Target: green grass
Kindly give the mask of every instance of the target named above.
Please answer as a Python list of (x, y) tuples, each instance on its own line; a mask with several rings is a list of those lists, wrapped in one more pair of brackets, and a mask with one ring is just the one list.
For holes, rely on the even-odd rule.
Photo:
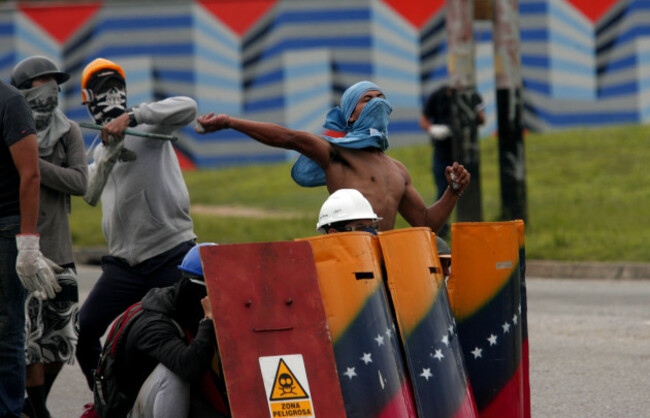
[[(526, 250), (528, 259), (553, 259), (571, 261), (627, 261), (650, 262), (650, 175), (641, 165), (650, 160), (650, 127), (633, 125), (608, 128), (575, 130), (544, 134), (529, 134), (525, 140), (526, 165), (529, 218), (526, 227)], [(193, 205), (228, 205), (252, 207), (294, 214), (292, 219), (227, 217), (192, 214), (200, 241), (228, 243), (289, 240), (294, 238), (315, 235), (315, 224), (320, 206), (327, 196), (326, 188), (300, 188), (290, 178), (290, 163), (187, 172), (185, 176)], [(481, 184), (484, 221), (497, 221), (500, 213), (497, 142), (496, 138), (487, 138), (481, 141)], [(431, 151), (428, 145), (388, 149), (388, 153), (406, 164), (416, 187), (427, 202), (433, 203), (435, 192), (430, 172)], [(74, 242), (77, 247), (105, 245), (101, 230), (101, 209), (90, 207), (79, 198), (73, 198), (71, 221)], [(404, 220), (399, 218), (396, 227), (406, 227)]]

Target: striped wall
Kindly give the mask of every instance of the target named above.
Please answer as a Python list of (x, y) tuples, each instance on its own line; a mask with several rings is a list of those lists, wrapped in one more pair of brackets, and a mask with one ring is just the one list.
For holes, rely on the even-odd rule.
[[(215, 111), (283, 125), (320, 134), (326, 111), (337, 103), (345, 87), (365, 78), (380, 84), (394, 107), (390, 129), (391, 147), (428, 141), (417, 125), (422, 103), (431, 92), (447, 80), (447, 67), (444, 1), (344, 0), (250, 0), (235, 2), (220, 0), (196, 0), (188, 2), (134, 0), (130, 2), (60, 3), (28, 3), (6, 2), (0, 4), (0, 77), (8, 81), (11, 69), (21, 58), (36, 54), (48, 55), (72, 75), (62, 91), (62, 105), (70, 118), (85, 122), (89, 118), (80, 96), (80, 75), (86, 63), (99, 56), (117, 61), (126, 70), (130, 105), (174, 95), (189, 95), (198, 102), (200, 114)], [(540, 130), (622, 123), (650, 122), (650, 6), (649, 0), (519, 0), (524, 108), (524, 121), (528, 129)], [(200, 167), (292, 160), (295, 154), (262, 145), (232, 130), (200, 137), (189, 127), (182, 130), (178, 148)], [(491, 22), (480, 21), (475, 24), (476, 87), (484, 100), (487, 120), (479, 132), (485, 137), (497, 131)], [(93, 132), (86, 132), (89, 143)]]

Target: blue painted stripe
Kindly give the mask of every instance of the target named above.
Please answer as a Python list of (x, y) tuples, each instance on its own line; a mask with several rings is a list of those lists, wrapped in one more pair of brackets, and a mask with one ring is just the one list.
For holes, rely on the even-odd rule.
[(335, 61), (333, 64), (333, 72), (337, 73), (341, 73), (354, 74), (362, 76), (371, 76), (373, 68), (371, 63), (367, 63), (339, 61)]
[(95, 35), (97, 36), (106, 32), (139, 31), (155, 29), (174, 29), (191, 28), (193, 23), (192, 15), (177, 15), (175, 16), (166, 16), (136, 17), (131, 18), (123, 16), (117, 17), (109, 17), (99, 22), (95, 29)]
[(520, 29), (520, 38), (522, 43), (529, 42), (547, 42), (549, 38), (549, 28), (534, 28), (530, 29)]
[[(39, 50), (39, 54), (51, 57), (55, 60), (60, 54), (59, 49), (54, 46), (49, 42), (46, 41), (50, 39), (43, 37), (35, 33), (22, 25), (16, 25), (15, 37)], [(17, 60), (22, 60), (28, 56), (18, 53)]]
[(523, 55), (522, 53), (521, 59), (521, 63), (522, 67), (530, 67), (547, 69), (550, 68), (550, 60), (548, 56), (544, 55), (527, 55), (529, 54)]
[[(80, 32), (77, 34), (75, 34), (74, 40), (71, 42), (66, 44), (63, 52), (64, 56), (68, 56), (72, 54), (76, 51), (82, 48), (92, 40), (94, 36), (93, 30), (93, 26), (91, 25), (82, 30), (85, 32)], [(91, 18), (94, 22), (95, 18)]]
[(211, 18), (211, 15), (205, 17), (202, 15), (198, 19), (194, 20), (194, 26), (199, 35), (207, 37), (212, 42), (216, 42), (232, 50), (239, 50), (239, 46), (238, 42), (226, 34), (225, 30), (220, 22), (218, 23), (219, 27), (217, 29), (213, 26), (217, 21)]
[(559, 83), (555, 83), (552, 87), (553, 91), (552, 97), (560, 99), (581, 100), (597, 100), (597, 93), (594, 85), (593, 88)]
[(448, 78), (448, 70), (446, 65), (442, 65), (444, 66), (437, 67), (433, 69), (427, 73), (423, 74), (422, 78), (422, 82), (430, 80), (428, 81), (439, 79), (444, 79)]
[(179, 43), (177, 44), (164, 44), (142, 45), (115, 45), (107, 46), (96, 51), (95, 50), (94, 56), (102, 56), (123, 57), (147, 55), (170, 56), (192, 55), (193, 49), (193, 43)]
[(77, 122), (86, 121), (86, 122), (90, 120), (90, 116), (89, 115), (86, 107), (74, 107), (76, 108), (71, 108), (66, 110), (65, 113), (68, 118)]
[(492, 42), (493, 36), (492, 31), (488, 29), (483, 29), (485, 30), (475, 30), (474, 33), (474, 41), (477, 43), (487, 43)]
[(322, 84), (306, 89), (302, 90), (286, 95), (287, 105), (290, 108), (304, 103), (312, 100), (316, 97), (325, 97), (329, 94), (331, 90), (329, 85)]
[(212, 112), (219, 113), (225, 113), (233, 115), (237, 115), (242, 113), (241, 108), (241, 104), (239, 101), (235, 102), (216, 99), (208, 99), (199, 97), (195, 97), (198, 105), (198, 114), (204, 114)]
[(602, 76), (603, 75), (612, 73), (628, 69), (637, 66), (638, 63), (636, 54), (625, 56), (616, 60), (611, 61), (604, 65), (598, 66), (597, 70), (597, 74)]
[(377, 64), (375, 67), (374, 74), (377, 76), (385, 77), (392, 80), (405, 82), (411, 84), (417, 85), (419, 82), (419, 77), (417, 73), (417, 64), (414, 63), (411, 71), (393, 67), (387, 64)]
[(180, 70), (160, 69), (156, 68), (156, 78), (161, 80), (172, 81), (187, 83), (195, 83), (195, 74), (193, 70)]
[(637, 53), (637, 60), (639, 65), (650, 65), (650, 50), (646, 50), (648, 51), (644, 51)]
[(234, 142), (249, 141), (253, 141), (251, 138), (237, 131), (231, 130), (225, 130), (209, 135), (204, 135), (198, 134), (191, 129), (189, 129), (186, 136), (190, 137), (195, 141), (201, 143), (208, 143), (212, 142), (216, 143), (223, 142)]
[(409, 31), (405, 29), (402, 25), (397, 24), (398, 19), (396, 14), (392, 13), (388, 15), (384, 13), (377, 13), (373, 14), (373, 22), (378, 24), (382, 27), (382, 32), (389, 32), (393, 34), (397, 37), (403, 39), (412, 44), (417, 44), (418, 40), (418, 35), (416, 31)]
[(261, 74), (244, 81), (244, 88), (247, 89), (253, 88), (257, 88), (280, 82), (284, 80), (284, 69), (280, 68)]
[(566, 60), (565, 59), (549, 57), (550, 56), (534, 55), (522, 55), (521, 62), (522, 67), (531, 67), (563, 72), (585, 74), (585, 78), (593, 77), (594, 73), (593, 67), (579, 63)]
[[(551, 31), (550, 34), (549, 41), (553, 47), (554, 46), (564, 49), (570, 49), (573, 55), (576, 52), (588, 57), (594, 57), (594, 45), (591, 43), (581, 43), (574, 37), (568, 36), (556, 31)], [(591, 36), (590, 39), (594, 39)]]
[(208, 87), (216, 89), (225, 90), (235, 91), (237, 92), (241, 91), (241, 82), (237, 79), (224, 77), (218, 74), (202, 72), (196, 72), (196, 79), (197, 87), (201, 88)]
[(342, 49), (369, 48), (372, 46), (372, 38), (368, 35), (362, 35), (354, 37), (340, 37), (318, 38), (291, 38), (285, 39), (271, 46), (262, 52), (244, 61), (244, 67), (272, 58), (288, 50), (301, 50), (313, 48), (338, 48)]
[(433, 46), (427, 50), (423, 50), (420, 57), (421, 61), (424, 61), (441, 54), (446, 54), (447, 50), (447, 45), (446, 40), (442, 40), (439, 44)]
[[(330, 106), (320, 106), (299, 119), (291, 123), (292, 128), (295, 129), (302, 130), (306, 129), (305, 127), (309, 126), (316, 120), (324, 121), (324, 117), (328, 110), (329, 110)], [(313, 133), (320, 133), (321, 131), (319, 128), (318, 132)]]
[(322, 74), (325, 76), (329, 76), (331, 69), (331, 64), (328, 59), (328, 61), (322, 60), (324, 61), (317, 61), (305, 64), (290, 64), (285, 67), (285, 72), (288, 78), (294, 79), (313, 76), (317, 74)]
[(550, 95), (551, 91), (550, 87), (547, 83), (527, 78), (523, 78), (522, 82), (524, 89), (526, 89), (539, 93), (546, 95)]
[(629, 95), (637, 94), (639, 91), (638, 85), (636, 81), (632, 81), (604, 87), (600, 87), (598, 94), (599, 98), (608, 98)]
[(418, 120), (392, 120), (389, 125), (388, 129), (389, 133), (389, 139), (391, 135), (410, 133), (422, 133)]
[(492, 69), (494, 66), (494, 57), (491, 55), (487, 56), (476, 56), (475, 59), (475, 67), (477, 72), (481, 72), (483, 70)]
[(599, 36), (610, 28), (618, 23), (629, 15), (631, 15), (635, 12), (642, 11), (646, 11), (650, 10), (650, 3), (646, 0), (631, 0), (626, 4), (615, 14), (611, 16), (604, 21), (597, 27), (596, 31), (596, 35)]
[(593, 25), (573, 17), (567, 10), (571, 7), (565, 2), (554, 2), (549, 2), (550, 7), (549, 14), (551, 18), (566, 24), (571, 30), (591, 39), (593, 39), (594, 35)]
[(392, 106), (397, 108), (408, 107), (419, 107), (420, 103), (418, 101), (418, 97), (417, 93), (409, 94), (403, 94), (395, 91), (391, 91), (387, 96), (388, 99)]
[(620, 47), (639, 38), (644, 37), (650, 36), (650, 24), (646, 24), (642, 25), (640, 24), (623, 32), (616, 37), (609, 41), (598, 45), (596, 49), (597, 53), (600, 54), (605, 52), (611, 49)]
[(601, 112), (579, 113), (564, 112), (560, 114), (556, 114), (528, 104), (524, 103), (524, 109), (547, 123), (559, 127), (566, 127), (580, 125), (590, 125), (595, 126), (602, 125), (628, 123), (634, 123), (638, 122), (638, 114), (636, 110), (623, 110), (615, 112)]
[(384, 39), (379, 38), (375, 37), (373, 47), (383, 53), (386, 53), (395, 56), (395, 57), (409, 62), (413, 62), (419, 65), (418, 58), (418, 51), (414, 49), (413, 51), (409, 51), (402, 47), (391, 43)]
[[(228, 55), (213, 51), (201, 43), (194, 43), (194, 51), (196, 55), (207, 61), (217, 63), (221, 66), (226, 67), (232, 70), (236, 71), (240, 71), (241, 67), (239, 59)], [(239, 50), (234, 50), (232, 55), (238, 58), (239, 54)]]
[(276, 96), (272, 97), (263, 99), (253, 100), (246, 102), (244, 106), (244, 111), (247, 112), (265, 111), (269, 110), (282, 109), (284, 108), (285, 100), (285, 96)]
[(333, 31), (336, 31), (335, 26), (342, 24), (349, 24), (356, 21), (365, 22), (370, 20), (370, 12), (368, 8), (356, 9), (345, 9), (294, 10), (288, 10), (277, 15), (276, 19), (249, 37), (242, 46), (245, 50), (267, 36), (269, 32), (276, 30), (285, 25), (297, 24), (314, 23), (322, 24), (327, 23), (334, 24)]
[(14, 30), (15, 26), (13, 22), (9, 23), (6, 23), (0, 24), (0, 36), (11, 36), (14, 34)]
[(4, 68), (6, 67), (13, 68), (13, 67), (17, 61), (16, 58), (16, 54), (14, 49), (6, 54), (0, 56), (0, 68)]
[(320, 23), (329, 22), (337, 25), (344, 22), (348, 23), (356, 21), (369, 21), (371, 17), (371, 13), (369, 8), (342, 8), (338, 9), (325, 9), (303, 10), (289, 10), (278, 15), (276, 22), (277, 26), (288, 24)]
[[(440, 18), (438, 22), (434, 25), (423, 32), (420, 37), (421, 43), (423, 43), (429, 38), (435, 36), (437, 36), (440, 31), (444, 31), (445, 29), (445, 24), (446, 20), (444, 18)], [(443, 12), (439, 12), (438, 14), (442, 13)]]
[(644, 77), (646, 78), (641, 78), (638, 83), (639, 87), (639, 90), (642, 92), (646, 90), (650, 90), (650, 77)]
[(544, 14), (548, 12), (548, 4), (546, 1), (536, 2), (521, 2), (520, 0), (518, 9), (521, 16), (526, 16), (533, 15)]

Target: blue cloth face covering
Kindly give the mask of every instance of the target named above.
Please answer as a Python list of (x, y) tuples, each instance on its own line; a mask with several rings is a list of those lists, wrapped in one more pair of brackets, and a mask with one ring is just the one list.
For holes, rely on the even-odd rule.
[[(366, 104), (357, 121), (351, 124), (347, 123), (362, 96), (369, 91), (383, 91), (373, 83), (366, 81), (362, 81), (352, 86), (343, 94), (340, 107), (336, 107), (328, 112), (325, 123), (324, 128), (348, 133), (343, 137), (338, 138), (321, 135), (325, 139), (332, 143), (345, 148), (360, 149), (370, 147), (374, 147), (383, 151), (388, 148), (387, 129), (392, 108), (388, 100), (381, 98), (374, 98)], [(295, 182), (304, 187), (313, 187), (326, 185), (325, 173), (314, 161), (301, 154), (292, 168), (291, 175)]]
[(360, 231), (367, 232), (368, 232), (376, 236), (378, 235), (376, 230), (375, 229), (371, 227), (367, 227)]

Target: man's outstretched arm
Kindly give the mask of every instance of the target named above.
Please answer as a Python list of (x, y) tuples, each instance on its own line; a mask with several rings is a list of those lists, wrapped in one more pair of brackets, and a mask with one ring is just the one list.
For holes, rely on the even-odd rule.
[(331, 146), (329, 142), (320, 136), (308, 132), (293, 130), (276, 124), (251, 121), (234, 117), (224, 114), (215, 115), (211, 113), (197, 118), (197, 133), (208, 133), (226, 129), (234, 129), (262, 143), (270, 146), (298, 151), (315, 162), (324, 170), (329, 164), (329, 157)]
[[(440, 230), (447, 221), (453, 210), (460, 195), (470, 182), (470, 173), (461, 165), (455, 162), (452, 166), (447, 166), (445, 174), (448, 180), (449, 186), (441, 198), (431, 206), (427, 207), (423, 199), (414, 187), (408, 174), (406, 188), (404, 195), (399, 206), (399, 212), (411, 226), (426, 226), (436, 233)], [(454, 175), (454, 179), (458, 186), (457, 190), (453, 188), (453, 182), (451, 178), (452, 172)]]

